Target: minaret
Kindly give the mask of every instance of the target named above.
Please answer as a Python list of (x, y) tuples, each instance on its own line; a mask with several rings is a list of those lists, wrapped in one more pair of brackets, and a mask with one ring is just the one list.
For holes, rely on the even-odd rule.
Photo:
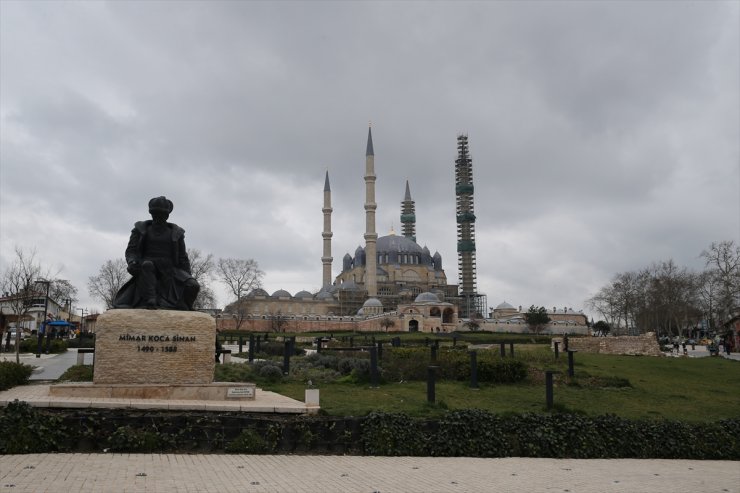
[(332, 281), (331, 278), (331, 271), (333, 259), (331, 255), (331, 239), (333, 235), (331, 228), (331, 215), (333, 211), (331, 204), (331, 194), (329, 178), (327, 169), (326, 174), (324, 190), (324, 202), (322, 210), (323, 214), (323, 230), (322, 234), (323, 242), (323, 254), (321, 259), (323, 267), (322, 287), (330, 286)]
[(371, 131), (369, 126), (368, 135), (366, 157), (366, 166), (364, 179), (366, 187), (366, 198), (364, 207), (366, 212), (366, 233), (363, 235), (366, 242), (365, 252), (366, 258), (366, 274), (365, 287), (369, 297), (377, 297), (377, 258), (376, 249), (377, 235), (375, 227), (375, 213), (377, 206), (375, 199), (375, 184), (376, 178), (374, 170), (374, 155)]
[(408, 179), (406, 182), (405, 196), (403, 201), (401, 202), (402, 208), (400, 219), (402, 227), (403, 236), (410, 239), (415, 242), (416, 241), (415, 228), (415, 203), (411, 198)]
[(462, 314), (466, 318), (470, 316), (471, 309), (474, 305), (476, 293), (476, 265), (475, 222), (473, 191), (472, 160), (469, 155), (468, 146), (468, 137), (460, 134), (457, 139), (458, 157), (455, 162), (456, 194), (458, 267), (460, 284), (460, 295), (467, 301)]

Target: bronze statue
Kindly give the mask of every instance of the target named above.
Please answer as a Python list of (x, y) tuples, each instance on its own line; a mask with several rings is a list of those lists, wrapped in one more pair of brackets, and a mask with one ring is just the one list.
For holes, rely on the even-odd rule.
[(162, 196), (149, 200), (149, 210), (153, 220), (135, 222), (125, 253), (129, 273), (133, 276), (119, 290), (114, 301), (114, 308), (133, 308), (191, 310), (200, 288), (199, 284), (192, 276), (184, 240), (184, 229), (166, 221), (173, 209), (173, 202)]

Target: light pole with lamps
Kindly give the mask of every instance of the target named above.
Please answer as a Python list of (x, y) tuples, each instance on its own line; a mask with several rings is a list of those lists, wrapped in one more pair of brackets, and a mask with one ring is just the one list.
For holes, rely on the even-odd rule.
[[(50, 281), (46, 280), (37, 280), (34, 284), (45, 284), (46, 288), (44, 308), (44, 314), (43, 318), (42, 325), (44, 329), (44, 336), (47, 329), (48, 303), (49, 291), (50, 285)], [(40, 358), (40, 356), (42, 345), (42, 335), (37, 328), (37, 347), (36, 358)]]

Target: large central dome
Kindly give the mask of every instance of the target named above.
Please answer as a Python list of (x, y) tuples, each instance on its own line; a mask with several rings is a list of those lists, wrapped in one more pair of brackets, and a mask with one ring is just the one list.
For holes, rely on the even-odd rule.
[(403, 236), (399, 236), (394, 234), (389, 235), (378, 238), (377, 243), (377, 252), (380, 253), (394, 252), (413, 253), (422, 254), (422, 248), (415, 242), (410, 239)]

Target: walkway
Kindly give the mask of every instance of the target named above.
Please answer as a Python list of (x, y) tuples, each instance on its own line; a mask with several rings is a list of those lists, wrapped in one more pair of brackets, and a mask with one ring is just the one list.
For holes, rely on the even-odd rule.
[(322, 456), (179, 455), (171, 454), (32, 454), (0, 457), (0, 492), (27, 493), (96, 492), (237, 493), (447, 493), (523, 492), (604, 493), (740, 493), (740, 463), (725, 461), (647, 460), (589, 460), (504, 458), (498, 459)]

